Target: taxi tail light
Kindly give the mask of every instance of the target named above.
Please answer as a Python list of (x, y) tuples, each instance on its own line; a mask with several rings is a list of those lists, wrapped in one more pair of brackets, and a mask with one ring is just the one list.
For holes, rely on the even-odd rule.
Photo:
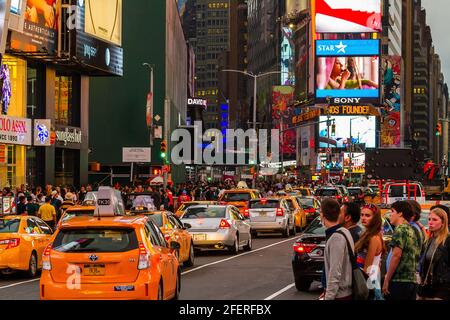
[(223, 219), (220, 222), (220, 226), (219, 224), (220, 229), (227, 229), (231, 227), (231, 226), (227, 220)]
[(149, 256), (148, 252), (143, 243), (140, 243), (139, 246), (139, 260), (138, 269), (141, 270), (147, 269), (150, 268)]
[(284, 215), (284, 210), (281, 208), (277, 208), (276, 212), (276, 216), (279, 217), (285, 216)]
[(318, 246), (314, 244), (301, 243), (301, 242), (299, 243), (295, 243), (293, 247), (295, 252), (302, 254), (309, 253), (310, 253)]
[(164, 236), (166, 241), (169, 242), (171, 238), (171, 235), (169, 234), (165, 234)]
[(244, 210), (244, 215), (245, 217), (249, 217), (249, 210), (250, 209), (246, 208)]
[(54, 243), (49, 243), (51, 244), (48, 244), (43, 253), (42, 261), (43, 265), (42, 269), (45, 270), (49, 271), (52, 270), (52, 264), (51, 266), (50, 256), (53, 244)]
[(304, 210), (306, 214), (307, 213), (315, 213), (315, 209), (313, 208), (309, 208)]
[(14, 239), (0, 240), (0, 245), (7, 245), (7, 246), (5, 250), (11, 249), (19, 246), (20, 244), (20, 238), (12, 238)]

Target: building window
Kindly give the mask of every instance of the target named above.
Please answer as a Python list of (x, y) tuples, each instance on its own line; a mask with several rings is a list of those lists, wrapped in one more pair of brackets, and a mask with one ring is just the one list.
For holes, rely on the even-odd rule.
[(58, 125), (80, 127), (80, 101), (80, 80), (79, 76), (61, 73), (57, 72), (55, 79), (55, 123)]

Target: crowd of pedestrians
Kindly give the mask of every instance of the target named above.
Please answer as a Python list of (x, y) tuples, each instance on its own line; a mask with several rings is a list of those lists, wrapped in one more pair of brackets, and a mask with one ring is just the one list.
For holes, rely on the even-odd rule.
[[(326, 245), (324, 255), (325, 261), (322, 280), (324, 291), (320, 299), (329, 300), (354, 300), (359, 280), (355, 276), (355, 265), (364, 273), (368, 293), (367, 298), (377, 300), (450, 300), (450, 262), (449, 207), (439, 205), (431, 208), (428, 220), (428, 229), (420, 224), (421, 206), (415, 201), (398, 201), (391, 205), (390, 223), (395, 228), (391, 239), (383, 239), (383, 218), (379, 207), (373, 204), (366, 204), (361, 207), (347, 202), (341, 206), (336, 200), (330, 198), (322, 200), (320, 217), (326, 229)], [(364, 231), (357, 225), (359, 221), (364, 227)]]

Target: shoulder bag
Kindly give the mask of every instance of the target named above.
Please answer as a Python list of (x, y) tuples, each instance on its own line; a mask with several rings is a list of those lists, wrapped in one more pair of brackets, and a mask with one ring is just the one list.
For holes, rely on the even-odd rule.
[(346, 235), (341, 231), (336, 232), (343, 235), (346, 240), (350, 259), (352, 266), (352, 282), (353, 300), (369, 300), (369, 290), (367, 284), (367, 279), (364, 274), (364, 273), (357, 265), (355, 256), (352, 248)]
[[(430, 274), (430, 272), (432, 276), (432, 270), (434, 258), (436, 252), (439, 246), (437, 244), (433, 252), (425, 279), (422, 281), (418, 288), (418, 290), (417, 294), (421, 297), (432, 297), (433, 293), (433, 289), (432, 284), (428, 282)], [(424, 253), (423, 260), (424, 262), (428, 249)], [(431, 246), (431, 240), (430, 243), (427, 249)]]

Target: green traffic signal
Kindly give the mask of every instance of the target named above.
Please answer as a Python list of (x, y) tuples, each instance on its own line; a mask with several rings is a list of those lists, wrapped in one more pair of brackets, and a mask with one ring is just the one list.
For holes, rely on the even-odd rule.
[(163, 152), (161, 154), (161, 158), (165, 159), (167, 155), (165, 154), (167, 153)]

